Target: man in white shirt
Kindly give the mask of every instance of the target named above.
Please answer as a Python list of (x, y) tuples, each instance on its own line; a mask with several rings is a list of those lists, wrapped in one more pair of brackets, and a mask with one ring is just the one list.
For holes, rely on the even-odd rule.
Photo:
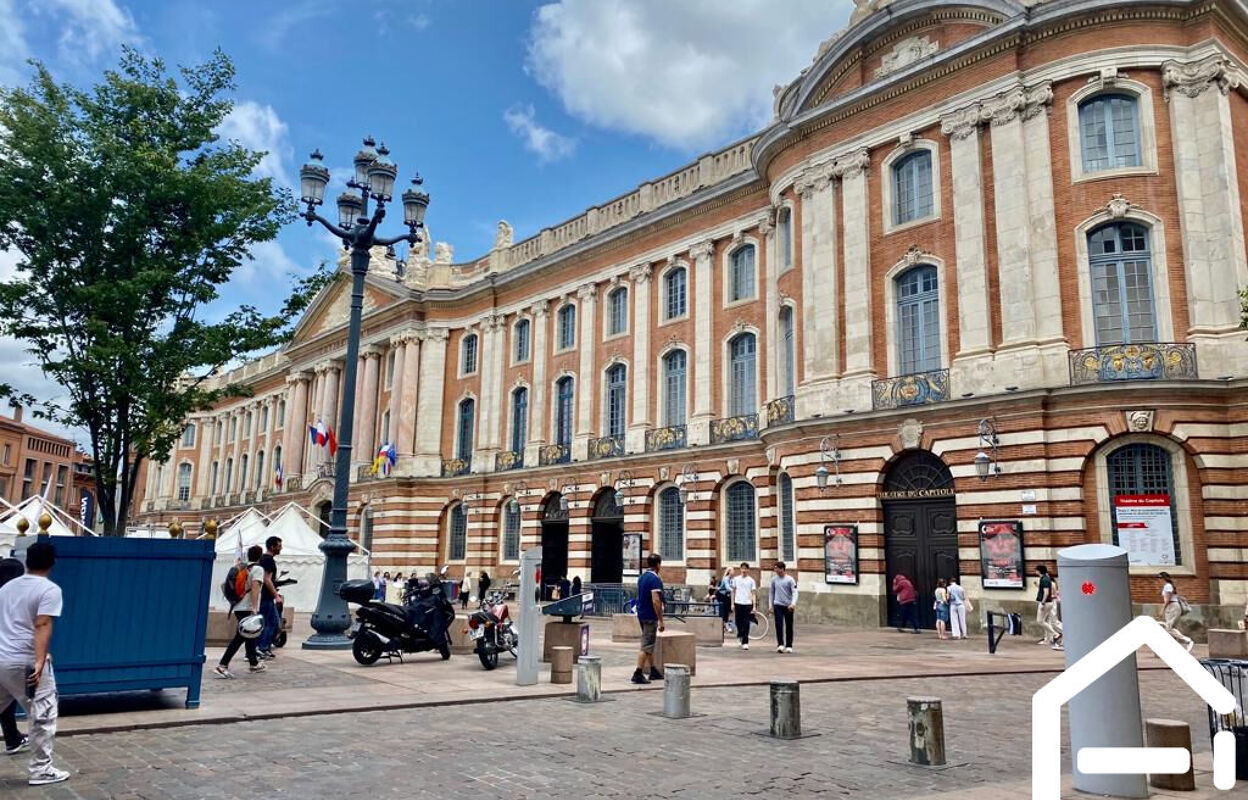
[(737, 632), (741, 650), (749, 650), (748, 637), (753, 610), (757, 604), (757, 598), (756, 594), (757, 584), (749, 572), (749, 563), (743, 562), (740, 566), (740, 571), (738, 575), (733, 581), (733, 598), (735, 610)]
[(26, 574), (10, 581), (0, 589), (0, 708), (7, 706), (12, 699), (21, 703), (29, 716), (31, 753), (28, 784), (44, 785), (65, 781), (70, 773), (52, 766), (53, 748), (58, 714), (58, 697), (52, 663), (48, 653), (54, 618), (61, 616), (63, 602), (61, 589), (47, 578), (55, 562), (56, 549), (50, 542), (34, 542), (26, 551)]

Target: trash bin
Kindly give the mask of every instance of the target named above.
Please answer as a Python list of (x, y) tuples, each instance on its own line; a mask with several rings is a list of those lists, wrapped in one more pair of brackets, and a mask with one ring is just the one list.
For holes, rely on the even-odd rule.
[(1246, 702), (1248, 698), (1248, 660), (1218, 659), (1207, 659), (1200, 663), (1235, 697), (1235, 710), (1230, 714), (1222, 715), (1209, 708), (1210, 737), (1221, 731), (1231, 731), (1235, 738), (1236, 762), (1236, 777), (1241, 780), (1248, 779), (1248, 709)]

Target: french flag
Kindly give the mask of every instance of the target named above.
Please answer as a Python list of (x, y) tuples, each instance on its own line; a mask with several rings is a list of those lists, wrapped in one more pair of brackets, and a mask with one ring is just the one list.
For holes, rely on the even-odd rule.
[(283, 468), (281, 463), (279, 462), (276, 468), (274, 480), (277, 487), (280, 488), (282, 487), (283, 479)]
[(331, 457), (335, 455), (338, 449), (338, 442), (332, 428), (327, 429), (321, 426), (322, 444), (327, 444)]
[(309, 435), (312, 444), (316, 446), (324, 446), (328, 440), (326, 428), (322, 420), (318, 420), (316, 424), (309, 427)]

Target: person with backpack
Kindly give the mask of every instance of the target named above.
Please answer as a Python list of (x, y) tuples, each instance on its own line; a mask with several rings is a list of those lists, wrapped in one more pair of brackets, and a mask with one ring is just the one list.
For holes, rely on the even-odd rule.
[[(252, 545), (247, 552), (247, 563), (231, 568), (222, 587), (227, 599), (231, 604), (230, 610), (238, 623), (258, 613), (265, 576), (264, 569), (258, 564), (264, 552), (260, 545)], [(258, 659), (257, 638), (245, 636), (240, 626), (213, 672), (217, 678), (226, 679), (234, 678), (234, 674), (229, 670), (229, 663), (240, 648), (244, 646), (251, 673), (265, 672), (267, 666)]]
[(281, 628), (281, 620), (277, 611), (276, 603), (279, 593), (275, 583), (277, 579), (277, 567), (275, 559), (282, 552), (282, 538), (270, 535), (265, 541), (265, 552), (259, 560), (259, 565), (263, 568), (265, 576), (259, 612), (265, 617), (265, 627), (257, 642), (257, 649), (260, 656), (266, 659), (274, 659), (273, 642)]
[(1048, 645), (1054, 650), (1063, 650), (1063, 628), (1057, 617), (1057, 605), (1058, 589), (1056, 581), (1050, 574), (1046, 565), (1041, 564), (1036, 567), (1036, 572), (1039, 577), (1037, 600), (1038, 607), (1037, 614), (1037, 621), (1045, 632), (1044, 637), (1037, 642), (1041, 645)]
[(1159, 578), (1163, 581), (1162, 596), (1163, 601), (1162, 610), (1162, 622), (1165, 628), (1176, 641), (1185, 646), (1186, 650), (1190, 653), (1194, 646), (1193, 640), (1186, 636), (1175, 626), (1178, 620), (1191, 609), (1187, 599), (1177, 593), (1169, 573), (1164, 571), (1159, 573)]

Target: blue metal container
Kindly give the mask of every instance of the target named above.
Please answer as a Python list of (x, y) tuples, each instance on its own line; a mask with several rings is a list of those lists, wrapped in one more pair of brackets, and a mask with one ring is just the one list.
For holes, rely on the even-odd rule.
[[(186, 687), (186, 708), (198, 708), (205, 653), (205, 640), (214, 553), (211, 540), (131, 539), (108, 537), (39, 537), (55, 545), (58, 557), (49, 578), (62, 588), (64, 605), (61, 617), (54, 624), (51, 652), (60, 695)], [(18, 538), (14, 555), (24, 561), (26, 548), (36, 539), (29, 536)]]

